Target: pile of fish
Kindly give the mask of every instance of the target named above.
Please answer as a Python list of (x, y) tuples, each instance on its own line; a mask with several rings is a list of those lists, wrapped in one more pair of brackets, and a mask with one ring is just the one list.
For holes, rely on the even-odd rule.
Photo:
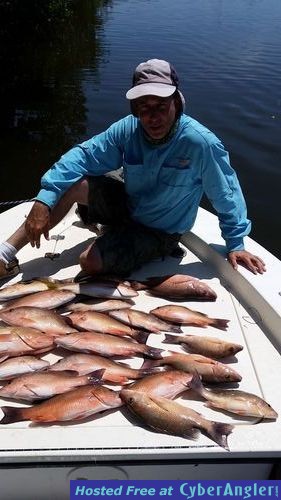
[[(235, 389), (206, 388), (204, 384), (224, 384), (241, 381), (241, 375), (223, 361), (230, 356), (235, 356), (244, 346), (207, 335), (186, 334), (181, 327), (189, 326), (205, 328), (212, 327), (226, 332), (230, 320), (212, 317), (178, 303), (190, 300), (216, 300), (216, 293), (203, 281), (184, 275), (169, 276), (153, 277), (141, 282), (112, 279), (75, 281), (44, 278), (5, 286), (0, 291), (0, 397), (25, 402), (37, 403), (29, 407), (2, 406), (3, 417), (0, 423), (7, 424), (19, 421), (48, 422), (79, 421), (101, 412), (125, 406), (125, 411), (132, 413), (145, 425), (158, 432), (173, 434), (189, 439), (195, 439), (200, 431), (224, 448), (228, 450), (227, 437), (232, 431), (235, 425), (209, 420), (189, 407), (173, 400), (182, 393), (191, 389), (211, 407), (242, 416), (264, 419), (276, 419), (278, 415), (269, 404), (258, 396)], [(177, 302), (157, 307), (148, 313), (137, 309), (134, 300), (142, 292)], [(144, 357), (141, 368), (133, 368), (119, 358)], [(149, 337), (151, 333), (158, 335), (166, 334), (160, 348), (149, 345)], [(62, 357), (53, 364), (39, 356), (53, 351)], [(182, 350), (165, 349), (167, 344), (178, 345)], [(118, 384), (122, 388), (109, 388), (107, 384)]]

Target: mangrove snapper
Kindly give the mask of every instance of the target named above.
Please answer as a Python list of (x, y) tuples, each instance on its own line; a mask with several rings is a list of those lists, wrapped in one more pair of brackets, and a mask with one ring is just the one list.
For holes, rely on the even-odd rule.
[(32, 401), (49, 398), (57, 394), (61, 394), (77, 387), (91, 383), (95, 384), (99, 383), (103, 374), (103, 369), (90, 374), (82, 376), (78, 376), (76, 372), (67, 371), (55, 372), (48, 371), (32, 373), (20, 376), (12, 380), (0, 389), (0, 397), (11, 398), (16, 400), (21, 399), (28, 401)]
[(33, 328), (19, 327), (8, 327), (0, 329), (0, 357), (2, 361), (7, 358), (29, 354), (38, 354), (52, 350), (55, 346), (53, 337), (39, 331)]
[(150, 395), (161, 396), (172, 399), (188, 389), (193, 376), (191, 373), (187, 373), (183, 371), (177, 370), (172, 370), (168, 371), (164, 371), (157, 373), (149, 375), (133, 383), (128, 386), (128, 390), (138, 391), (143, 392)]
[(109, 315), (118, 320), (124, 323), (133, 327), (138, 328), (144, 329), (151, 332), (158, 333), (162, 331), (169, 331), (177, 333), (181, 333), (182, 331), (180, 327), (159, 319), (152, 314), (146, 313), (138, 310), (132, 309), (122, 309), (124, 310), (110, 311)]
[(191, 276), (175, 274), (177, 275), (168, 275), (160, 277), (151, 277), (140, 282), (136, 281), (131, 282), (132, 287), (136, 290), (147, 290), (151, 294), (157, 296), (175, 300), (189, 300), (212, 301), (216, 300), (217, 296), (216, 294), (207, 284), (200, 280)]
[(239, 382), (242, 378), (239, 374), (227, 365), (222, 363), (198, 354), (183, 354), (170, 351), (170, 354), (155, 361), (145, 361), (143, 368), (148, 368), (154, 366), (163, 366), (167, 365), (177, 369), (185, 371), (189, 373), (194, 373), (196, 370), (201, 376), (203, 381), (214, 383), (223, 382)]
[(20, 421), (30, 420), (34, 422), (43, 422), (41, 423), (54, 422), (71, 421), (75, 422), (86, 418), (109, 409), (117, 408), (123, 405), (118, 393), (102, 386), (87, 385), (53, 397), (43, 402), (28, 408), (20, 408), (5, 406), (1, 408), (4, 414), (0, 424), (7, 424)]
[(131, 287), (129, 283), (105, 280), (90, 281), (78, 283), (74, 282), (73, 279), (60, 280), (49, 278), (36, 278), (36, 279), (23, 282), (18, 282), (12, 285), (7, 285), (0, 290), (0, 301), (4, 301), (18, 298), (28, 294), (39, 292), (46, 290), (67, 290), (76, 294), (86, 295), (99, 298), (126, 299), (138, 296), (138, 292)]
[(101, 299), (88, 298), (82, 302), (77, 302), (66, 305), (63, 312), (92, 311), (103, 312), (122, 309), (126, 309), (131, 307), (135, 304), (132, 300), (128, 299), (124, 300), (112, 299), (105, 300)]
[(77, 296), (72, 292), (64, 290), (45, 290), (45, 291), (29, 294), (19, 298), (5, 302), (4, 307), (0, 310), (7, 309), (13, 309), (24, 306), (30, 306), (40, 308), (48, 309), (52, 309), (57, 308), (69, 302)]
[(112, 335), (121, 336), (129, 336), (136, 339), (140, 337), (139, 331), (134, 329), (123, 323), (104, 313), (93, 311), (84, 311), (82, 312), (74, 312), (67, 316), (68, 319), (74, 327), (84, 331), (93, 330), (100, 333), (107, 333)]
[(84, 375), (99, 369), (104, 369), (103, 380), (116, 383), (123, 384), (127, 383), (132, 379), (140, 379), (158, 369), (132, 369), (129, 365), (109, 359), (99, 355), (83, 354), (74, 354), (61, 359), (51, 366), (50, 370), (54, 371), (67, 370), (73, 370), (79, 373), (79, 375)]
[(70, 350), (88, 353), (96, 353), (106, 357), (112, 357), (116, 356), (129, 357), (135, 355), (142, 355), (158, 359), (161, 356), (162, 350), (148, 346), (144, 344), (140, 344), (129, 339), (125, 339), (125, 338), (108, 334), (99, 333), (91, 331), (92, 332), (81, 332), (55, 338), (55, 343), (59, 346)]
[(13, 309), (5, 309), (0, 311), (0, 317), (5, 323), (16, 326), (32, 327), (50, 335), (62, 335), (78, 331), (71, 327), (63, 318), (63, 317), (53, 311), (31, 306), (24, 306)]
[(206, 406), (223, 410), (243, 416), (250, 417), (259, 417), (263, 419), (276, 419), (278, 416), (277, 412), (263, 399), (256, 395), (235, 389), (229, 389), (225, 390), (221, 389), (208, 389), (203, 386), (198, 373), (194, 373), (190, 386), (193, 390), (200, 394), (203, 398), (207, 400)]
[(11, 285), (7, 285), (0, 290), (0, 301), (4, 301), (14, 299), (30, 294), (56, 288), (55, 281), (49, 278), (44, 278), (40, 279), (36, 279), (27, 281), (22, 281)]
[(12, 358), (8, 359), (0, 364), (0, 380), (6, 380), (11, 379), (20, 375), (28, 373), (32, 373), (38, 371), (47, 369), (51, 364), (47, 361), (43, 360), (34, 356), (19, 356), (21, 357)]
[(137, 296), (139, 293), (126, 283), (122, 282), (98, 281), (93, 280), (92, 282), (78, 282), (58, 283), (55, 288), (72, 291), (77, 294), (86, 295), (93, 297), (101, 298), (118, 299), (129, 299)]
[(177, 324), (183, 325), (187, 325), (203, 327), (211, 326), (222, 330), (226, 330), (229, 320), (225, 319), (211, 318), (201, 312), (190, 309), (184, 306), (175, 305), (159, 306), (149, 312), (155, 315), (161, 319), (173, 322)]
[(234, 355), (243, 349), (243, 346), (233, 343), (218, 339), (218, 338), (202, 336), (195, 335), (177, 336), (166, 333), (164, 343), (180, 344), (182, 347), (191, 352), (218, 359)]

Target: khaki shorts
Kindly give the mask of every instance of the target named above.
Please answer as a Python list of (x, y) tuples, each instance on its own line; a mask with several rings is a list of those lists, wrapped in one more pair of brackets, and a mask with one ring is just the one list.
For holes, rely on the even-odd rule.
[(128, 276), (132, 271), (137, 269), (149, 261), (170, 255), (177, 246), (180, 237), (179, 233), (169, 234), (159, 230), (147, 227), (132, 220), (127, 207), (127, 197), (122, 179), (118, 174), (113, 176), (107, 174), (106, 176), (88, 177), (89, 187), (88, 207), (80, 205), (78, 205), (78, 211), (82, 220), (86, 224), (95, 224), (99, 223), (105, 226), (103, 234), (96, 238), (96, 244), (100, 252), (103, 262), (103, 272), (117, 274), (121, 276)]

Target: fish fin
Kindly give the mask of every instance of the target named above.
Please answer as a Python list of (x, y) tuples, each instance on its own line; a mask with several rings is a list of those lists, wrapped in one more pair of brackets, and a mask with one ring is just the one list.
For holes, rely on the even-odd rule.
[(57, 289), (57, 281), (52, 279), (48, 277), (41, 277), (39, 278), (35, 278), (37, 282), (38, 281), (45, 284), (49, 290), (52, 290)]
[(171, 343), (176, 344), (178, 343), (176, 339), (177, 339), (177, 336), (170, 334), (165, 334), (165, 339), (161, 342), (164, 343)]
[(112, 374), (107, 375), (105, 374), (104, 378), (107, 382), (116, 383), (120, 385), (124, 385), (128, 383), (129, 382), (131, 382), (129, 378), (125, 376), (120, 375)]
[(131, 287), (135, 290), (143, 290), (154, 287), (160, 284), (164, 281), (172, 276), (173, 275), (167, 275), (163, 276), (157, 276), (149, 277), (141, 281), (133, 280), (129, 280)]
[(144, 290), (148, 288), (148, 286), (144, 283), (146, 282), (141, 282), (134, 280), (129, 280), (130, 285), (135, 291)]
[(218, 422), (212, 422), (211, 430), (209, 432), (208, 430), (208, 435), (220, 446), (229, 451), (227, 440), (228, 435), (231, 433), (234, 428), (234, 425)]
[(255, 425), (262, 422), (264, 420), (264, 416), (262, 416), (260, 417), (254, 418), (254, 420), (246, 422), (238, 422), (234, 424), (234, 427), (240, 426), (244, 426)]
[(184, 342), (180, 342), (179, 344), (186, 352), (190, 354), (191, 352), (192, 354), (192, 349), (185, 343)]
[(139, 331), (133, 337), (136, 341), (142, 344), (146, 344), (148, 338), (151, 332)]
[(162, 359), (162, 357), (161, 353), (165, 350), (152, 347), (147, 346), (147, 349), (144, 355), (149, 357), (151, 358), (158, 359)]
[(216, 406), (212, 403), (214, 402), (209, 401), (205, 401), (207, 402), (204, 402), (204, 406), (210, 408), (218, 408), (218, 406)]
[(195, 370), (193, 373), (193, 376), (190, 382), (190, 388), (201, 395), (204, 389), (199, 373)]
[(67, 370), (59, 370), (60, 375), (61, 374), (73, 376), (77, 376), (79, 375), (79, 371), (70, 369), (65, 369)]
[(98, 384), (102, 382), (103, 377), (106, 370), (103, 368), (104, 369), (99, 369), (92, 372), (91, 372), (87, 375), (89, 379), (89, 383), (94, 384)]
[(72, 281), (75, 283), (81, 283), (85, 282), (86, 283), (93, 280), (93, 276), (89, 275), (86, 271), (80, 271), (73, 279)]
[(124, 367), (129, 368), (131, 368), (131, 365), (129, 363), (121, 362), (123, 361), (118, 361), (118, 365), (119, 364)]
[(183, 437), (187, 439), (196, 440), (198, 437), (200, 433), (199, 429), (192, 427), (188, 427), (190, 428), (185, 429), (183, 435)]
[(224, 331), (228, 328), (228, 324), (230, 320), (226, 319), (210, 318), (210, 320), (209, 325), (214, 327), (215, 328), (222, 330), (224, 330)]
[(4, 416), (0, 422), (0, 424), (7, 424), (20, 421), (27, 420), (23, 417), (22, 412), (22, 408), (4, 406), (0, 409), (4, 412)]

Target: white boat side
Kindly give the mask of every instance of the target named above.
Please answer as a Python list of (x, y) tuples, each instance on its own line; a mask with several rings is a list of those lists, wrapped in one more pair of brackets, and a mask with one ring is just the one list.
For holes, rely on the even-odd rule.
[[(199, 328), (195, 332), (236, 341), (244, 346), (233, 367), (242, 374), (241, 389), (263, 396), (280, 415), (281, 409), (279, 382), (281, 366), (281, 301), (280, 290), (281, 262), (250, 238), (246, 238), (247, 249), (261, 257), (266, 262), (267, 272), (263, 275), (255, 275), (240, 267), (238, 271), (233, 270), (223, 255), (223, 243), (215, 216), (200, 208), (195, 226), (192, 232), (183, 236), (182, 243), (188, 248), (187, 255), (180, 261), (173, 258), (152, 262), (133, 274), (134, 278), (178, 273), (193, 275), (203, 280), (216, 290), (218, 297), (217, 302), (186, 302), (185, 306), (202, 311), (210, 316), (230, 319), (228, 333), (222, 332), (211, 327), (207, 330)], [(256, 461), (273, 462), (281, 459), (281, 435), (280, 416), (276, 421), (264, 422), (254, 425), (238, 425), (229, 437), (230, 452), (221, 448), (203, 434), (196, 442), (181, 438), (152, 432), (127, 420), (122, 411), (114, 411), (98, 419), (73, 425), (34, 426), (26, 422), (0, 426), (1, 437), (0, 460), (2, 464), (56, 462), (113, 461), (117, 464), (127, 460), (140, 461), (150, 460), (155, 461), (186, 460), (190, 463), (213, 463), (237, 461), (252, 463)], [(77, 218), (74, 207), (62, 222), (51, 231), (50, 241), (43, 240), (39, 250), (27, 246), (18, 253), (22, 273), (8, 283), (39, 276), (72, 277), (79, 271), (78, 256), (93, 235), (88, 229), (82, 227)], [(31, 205), (26, 203), (0, 214), (0, 241), (4, 240), (24, 219)], [(206, 408), (201, 400), (179, 398), (180, 403), (188, 404), (211, 419), (231, 423), (239, 421), (226, 414)], [(146, 311), (168, 302), (141, 292), (136, 301), (136, 308)], [(163, 336), (150, 335), (148, 343), (154, 346), (162, 347)], [(53, 260), (43, 257), (47, 253), (60, 254)], [(139, 367), (142, 361), (133, 359), (132, 366)], [(17, 404), (1, 400), (0, 406)], [(51, 360), (58, 358), (52, 353), (44, 358)], [(185, 327), (184, 331), (191, 333), (194, 328)], [(173, 345), (173, 350), (181, 350)]]

